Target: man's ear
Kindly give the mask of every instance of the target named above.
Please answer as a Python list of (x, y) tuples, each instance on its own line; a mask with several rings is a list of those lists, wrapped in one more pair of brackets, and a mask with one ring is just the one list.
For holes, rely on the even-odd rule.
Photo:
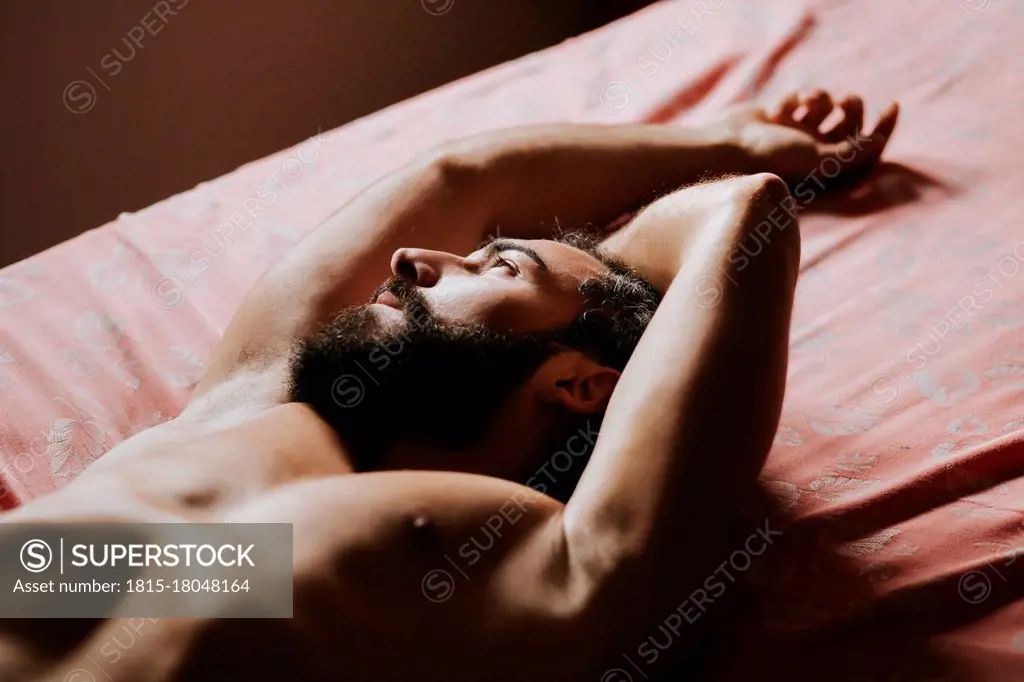
[(542, 402), (558, 404), (572, 412), (582, 414), (593, 414), (605, 409), (620, 375), (618, 371), (602, 365), (579, 351), (565, 351), (549, 358), (541, 365), (531, 381), (536, 395)]

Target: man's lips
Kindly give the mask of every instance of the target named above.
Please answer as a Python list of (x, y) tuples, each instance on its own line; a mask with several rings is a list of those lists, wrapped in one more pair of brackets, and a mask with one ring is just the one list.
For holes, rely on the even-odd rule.
[(385, 291), (377, 296), (375, 303), (381, 304), (396, 309), (401, 309), (402, 305), (400, 299), (393, 293), (389, 291)]

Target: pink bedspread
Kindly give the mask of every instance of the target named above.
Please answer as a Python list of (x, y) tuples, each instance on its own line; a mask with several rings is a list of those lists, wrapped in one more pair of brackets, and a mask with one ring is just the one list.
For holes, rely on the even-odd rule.
[[(716, 679), (857, 680), (1024, 680), (1024, 403), (1024, 193), (1024, 3), (1012, 0), (850, 1), (681, 0), (662, 3), (604, 29), (439, 89), (257, 162), (0, 271), (0, 493), (7, 508), (61, 486), (119, 441), (179, 412), (242, 296), (269, 264), (360, 188), (431, 144), (485, 129), (539, 121), (620, 121), (698, 119), (729, 103), (752, 97), (771, 100), (789, 89), (813, 85), (866, 95), (870, 115), (897, 97), (905, 111), (886, 166), (853, 197), (820, 199), (812, 179), (803, 220), (804, 260), (793, 329), (791, 367), (782, 423), (763, 478), (786, 530), (748, 569), (754, 591), (738, 642), (712, 658), (707, 675)], [(624, 651), (622, 668), (605, 682), (654, 678), (659, 663), (636, 651)], [(671, 630), (652, 632), (652, 644), (671, 646)]]

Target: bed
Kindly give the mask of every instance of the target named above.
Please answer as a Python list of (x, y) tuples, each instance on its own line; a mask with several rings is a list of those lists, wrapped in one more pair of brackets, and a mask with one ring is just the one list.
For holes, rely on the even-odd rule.
[[(897, 97), (905, 110), (885, 165), (850, 194), (809, 198), (802, 219), (804, 247), (793, 329), (787, 394), (777, 438), (761, 481), (782, 536), (748, 568), (749, 591), (736, 634), (703, 656), (702, 679), (873, 680), (1024, 680), (1024, 228), (1021, 221), (1024, 181), (1024, 3), (1007, 0), (667, 0), (594, 32), (440, 88), (309, 140), (0, 270), (0, 505), (8, 509), (60, 487), (126, 437), (178, 414), (204, 370), (212, 349), (246, 291), (272, 262), (363, 186), (432, 144), (486, 129), (533, 122), (700, 121), (725, 105), (812, 86), (865, 95), (871, 116)], [(653, 678), (644, 658), (625, 650), (621, 668), (607, 682)]]

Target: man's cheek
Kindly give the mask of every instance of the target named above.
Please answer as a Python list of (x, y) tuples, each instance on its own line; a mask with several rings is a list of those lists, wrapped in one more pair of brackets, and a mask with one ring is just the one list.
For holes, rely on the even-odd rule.
[[(504, 298), (501, 289), (488, 282), (479, 282), (471, 285), (460, 283), (424, 293), (429, 308), (442, 321), (457, 324), (481, 324), (493, 329), (515, 329), (509, 325), (508, 308), (514, 307), (514, 302)], [(476, 275), (482, 279), (488, 275)]]

